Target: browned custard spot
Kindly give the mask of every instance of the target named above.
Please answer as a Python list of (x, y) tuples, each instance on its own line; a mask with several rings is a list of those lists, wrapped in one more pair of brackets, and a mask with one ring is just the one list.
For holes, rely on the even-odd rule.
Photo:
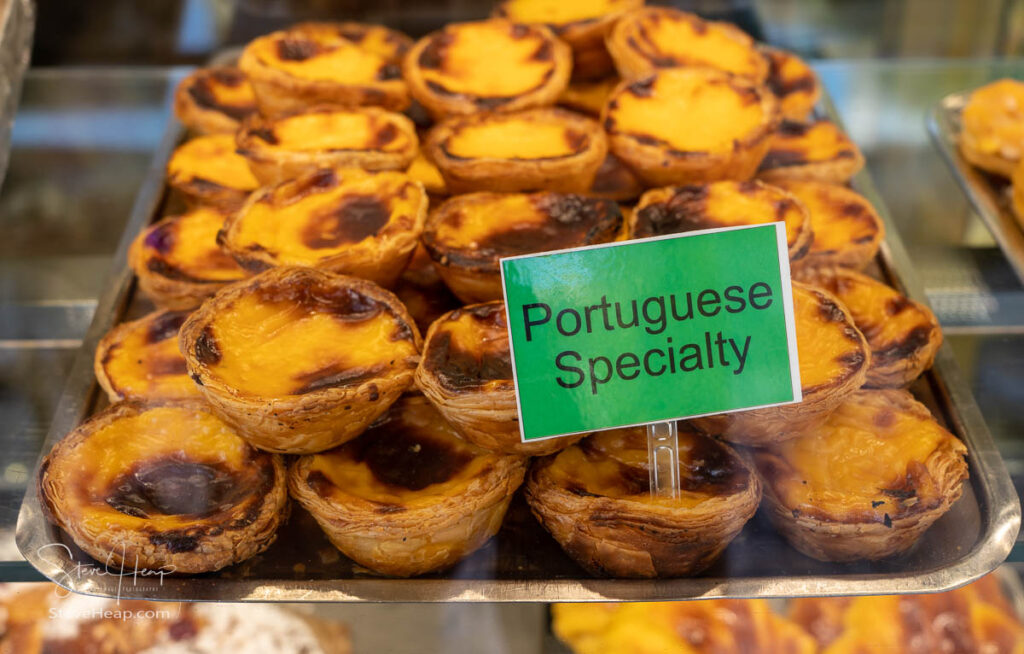
[(801, 165), (819, 162), (857, 158), (857, 147), (850, 140), (834, 123), (824, 120), (808, 123), (802, 123), (788, 120), (783, 122), (773, 138), (771, 146), (760, 167), (761, 170)]
[(200, 71), (193, 79), (187, 90), (190, 97), (201, 108), (219, 112), (237, 121), (242, 120), (256, 111), (255, 96), (244, 73), (239, 70), (230, 68), (216, 68), (206, 71)]
[(507, 335), (507, 325), (504, 304), (499, 302), (469, 307), (452, 312), (437, 328), (428, 345), (426, 365), (447, 388), (454, 390), (464, 390), (480, 388), (494, 381), (511, 381), (513, 377)]
[(418, 491), (435, 484), (446, 482), (466, 466), (473, 457), (470, 453), (457, 451), (446, 442), (432, 438), (429, 433), (419, 432), (406, 425), (385, 422), (382, 426), (370, 429), (354, 441), (351, 454), (354, 461), (367, 465), (376, 479), (386, 485), (414, 491)]
[[(217, 462), (200, 462), (164, 457), (137, 462), (130, 470), (123, 473), (112, 481), (105, 502), (113, 508), (128, 515), (145, 518), (158, 514), (203, 517), (216, 513), (236, 504), (251, 492), (251, 487), (243, 483), (236, 472)], [(261, 469), (262, 476), (266, 477), (266, 470)]]
[(99, 347), (105, 347), (100, 364), (111, 389), (120, 397), (171, 398), (182, 398), (195, 397), (197, 393), (195, 386), (188, 377), (185, 361), (178, 348), (177, 335), (181, 325), (187, 316), (187, 312), (164, 311), (151, 314), (141, 319), (119, 326)]
[(245, 272), (236, 261), (222, 251), (217, 241), (218, 233), (224, 222), (225, 215), (210, 208), (199, 207), (183, 214), (166, 218), (149, 228), (141, 241), (146, 269), (167, 279), (196, 284), (224, 283), (244, 278)]
[(376, 236), (389, 221), (391, 213), (388, 203), (375, 196), (358, 194), (344, 197), (338, 206), (328, 206), (323, 210), (312, 212), (307, 223), (302, 230), (302, 241), (312, 249), (333, 248), (346, 243), (357, 243), (371, 236)]

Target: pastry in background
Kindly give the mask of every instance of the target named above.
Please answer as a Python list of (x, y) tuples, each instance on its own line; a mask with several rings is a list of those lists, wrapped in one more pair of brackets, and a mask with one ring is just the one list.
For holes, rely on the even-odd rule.
[(210, 207), (200, 206), (179, 215), (165, 217), (142, 231), (131, 244), (127, 260), (138, 280), (139, 287), (157, 306), (179, 310), (191, 309), (228, 284), (247, 277), (246, 271), (218, 245), (218, 234), (225, 221), (225, 212)]
[(400, 172), (368, 173), (359, 169), (325, 169), (255, 192), (241, 208), (226, 220), (219, 239), (226, 251), (248, 270), (259, 271), (278, 266), (306, 266), (367, 279), (386, 287), (393, 287), (404, 270), (418, 242), (427, 212), (428, 198), (422, 186)]
[(384, 417), (356, 439), (326, 452), (301, 457), (289, 470), (289, 488), (293, 497), (315, 518), (333, 544), (348, 557), (379, 574), (394, 576), (413, 576), (450, 567), (485, 544), (499, 530), (510, 501), (526, 470), (523, 457), (501, 455), (483, 450), (463, 440), (423, 396), (408, 394), (391, 407)]
[(446, 188), (453, 194), (477, 191), (511, 192), (554, 191), (567, 193), (588, 191), (607, 153), (607, 142), (604, 132), (596, 120), (560, 108), (540, 108), (511, 113), (490, 113), (451, 117), (435, 126), (429, 133), (425, 147), (429, 157), (443, 175)]
[[(623, 82), (610, 96), (602, 118), (612, 152), (624, 162), (650, 187), (727, 180), (745, 180), (754, 176), (773, 141), (779, 121), (778, 100), (766, 87), (720, 71), (704, 68), (678, 68), (662, 70), (639, 80)], [(698, 123), (702, 129), (692, 129)]]
[(243, 120), (257, 111), (255, 95), (244, 73), (233, 67), (199, 68), (182, 80), (176, 88), (173, 107), (175, 115), (187, 128), (199, 134), (234, 133)]
[(769, 63), (769, 71), (766, 83), (779, 99), (781, 114), (785, 120), (802, 122), (809, 119), (821, 96), (821, 86), (815, 73), (804, 61), (791, 52), (770, 47), (762, 46), (761, 50)]
[(592, 575), (625, 578), (677, 577), (697, 574), (713, 563), (756, 511), (761, 497), (761, 485), (751, 465), (726, 444), (694, 431), (680, 430), (678, 436), (680, 491), (678, 499), (650, 495), (647, 435), (644, 426), (600, 432), (553, 455), (534, 461), (526, 485), (526, 497), (534, 515), (570, 556)]
[(595, 174), (590, 188), (585, 194), (589, 196), (613, 200), (620, 202), (629, 202), (634, 200), (643, 193), (644, 187), (633, 171), (617, 157), (609, 152)]
[(405, 172), (413, 180), (421, 183), (431, 199), (441, 200), (449, 195), (449, 191), (439, 169), (427, 155), (422, 146), (416, 156)]
[(450, 198), (430, 213), (421, 239), (441, 277), (456, 296), (465, 303), (484, 302), (503, 298), (498, 259), (504, 257), (611, 242), (618, 236), (622, 222), (622, 215), (616, 202), (572, 194), (546, 192), (531, 194), (471, 193)]
[(557, 101), (559, 105), (568, 109), (596, 117), (600, 116), (609, 96), (621, 81), (617, 76), (612, 75), (598, 80), (571, 82), (563, 92)]
[(980, 87), (972, 92), (961, 114), (960, 152), (969, 163), (991, 173), (1009, 178), (1024, 156), (1024, 82), (1012, 79), (1001, 79)]
[(282, 458), (255, 450), (199, 400), (168, 403), (117, 403), (87, 420), (54, 446), (41, 465), (39, 486), (46, 517), (70, 535), (78, 547), (112, 570), (140, 569), (181, 574), (210, 572), (243, 561), (265, 550), (274, 541), (277, 529), (287, 517), (287, 496)]
[(803, 268), (828, 267), (844, 267), (859, 270), (865, 268), (876, 256), (885, 234), (884, 223), (870, 202), (860, 194), (846, 186), (814, 181), (776, 180), (771, 183), (789, 192), (807, 208), (814, 237), (807, 255), (799, 261), (799, 266)]
[(239, 60), (239, 67), (248, 77), (254, 90), (261, 114), (269, 118), (280, 117), (316, 106), (347, 107), (373, 105), (396, 111), (403, 111), (409, 104), (408, 88), (402, 79), (399, 64), (411, 41), (405, 35), (382, 26), (353, 23), (303, 23), (286, 30), (272, 33), (255, 39), (246, 46)]
[(112, 403), (127, 399), (140, 400), (201, 398), (199, 390), (187, 373), (185, 361), (178, 348), (178, 332), (189, 312), (164, 310), (151, 313), (139, 319), (121, 323), (109, 331), (97, 345), (94, 361), (94, 370), (97, 381)]
[(485, 111), (508, 112), (553, 104), (567, 85), (572, 65), (571, 49), (543, 25), (528, 25), (501, 19), (451, 24), (418, 40), (405, 57), (402, 70), (412, 95), (436, 120), (454, 114), (464, 115)]
[(850, 395), (822, 424), (796, 437), (755, 451), (752, 455), (764, 484), (765, 508), (777, 530), (800, 552), (822, 561), (876, 560), (906, 552), (938, 518), (945, 514), (960, 497), (968, 474), (965, 445), (938, 423), (925, 406), (904, 390), (863, 390)]
[(235, 136), (231, 134), (217, 134), (193, 138), (177, 148), (169, 159), (167, 167), (167, 181), (170, 186), (183, 194), (192, 205), (205, 205), (223, 211), (231, 211), (237, 208), (259, 184), (245, 158), (236, 152)]
[(191, 375), (214, 411), (254, 446), (264, 450), (296, 454), (323, 451), (356, 437), (411, 386), (421, 344), (419, 333), (409, 313), (394, 295), (369, 281), (310, 268), (275, 268), (222, 290), (193, 313), (181, 327), (179, 344)]
[(341, 109), (321, 106), (274, 120), (252, 117), (245, 122), (236, 136), (238, 152), (248, 164), (252, 172), (262, 185), (273, 185), (324, 169), (354, 167), (372, 171), (406, 169), (418, 154), (419, 144), (414, 125), (406, 116), (374, 107)]
[(725, 22), (706, 21), (693, 14), (666, 7), (646, 7), (629, 12), (620, 18), (607, 37), (607, 46), (619, 75), (626, 80), (641, 78), (662, 69), (673, 68), (710, 69), (746, 79), (758, 85), (766, 79), (769, 68), (768, 62), (748, 35), (736, 26)]
[(857, 146), (838, 126), (827, 120), (819, 120), (809, 123), (783, 122), (771, 140), (771, 145), (757, 172), (757, 177), (770, 183), (789, 180), (816, 181), (837, 184), (846, 184), (863, 168), (865, 160)]

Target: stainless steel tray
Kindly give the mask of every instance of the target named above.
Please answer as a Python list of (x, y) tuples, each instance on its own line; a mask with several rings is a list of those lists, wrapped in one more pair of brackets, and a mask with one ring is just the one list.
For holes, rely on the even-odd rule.
[[(912, 389), (952, 431), (964, 440), (969, 450), (970, 480), (957, 504), (929, 530), (911, 552), (895, 559), (875, 563), (827, 564), (803, 556), (790, 547), (760, 515), (751, 520), (714, 566), (698, 577), (666, 580), (616, 580), (591, 578), (571, 560), (533, 518), (520, 495), (514, 499), (501, 531), (490, 543), (445, 573), (410, 579), (381, 579), (356, 565), (333, 549), (309, 515), (297, 507), (269, 551), (241, 564), (213, 574), (162, 579), (134, 574), (132, 570), (107, 570), (79, 550), (65, 534), (44, 520), (34, 483), (28, 491), (19, 516), (16, 537), (21, 553), (45, 576), (74, 591), (88, 594), (166, 600), (294, 601), (624, 601), (732, 597), (777, 597), (929, 592), (955, 588), (992, 570), (1009, 555), (1021, 523), (1020, 505), (1006, 469), (947, 345), (942, 345), (932, 370)], [(142, 187), (114, 261), (113, 270), (64, 391), (44, 447), (44, 452), (103, 403), (93, 376), (92, 357), (99, 338), (123, 318), (146, 310), (146, 303), (136, 297), (133, 277), (124, 260), (130, 240), (159, 214), (167, 199), (163, 179), (164, 163), (183, 133), (176, 123), (170, 127)], [(874, 203), (889, 229), (874, 271), (920, 302), (927, 300), (914, 278), (904, 247), (867, 173), (859, 174), (853, 186)], [(835, 110), (828, 102), (823, 113), (838, 121)]]
[(961, 113), (972, 91), (964, 91), (945, 96), (928, 114), (926, 122), (933, 141), (947, 163), (960, 186), (1000, 247), (1020, 280), (1024, 284), (1024, 226), (1015, 216), (1009, 201), (1009, 184), (1007, 180), (974, 167), (961, 154), (958, 146), (961, 129)]

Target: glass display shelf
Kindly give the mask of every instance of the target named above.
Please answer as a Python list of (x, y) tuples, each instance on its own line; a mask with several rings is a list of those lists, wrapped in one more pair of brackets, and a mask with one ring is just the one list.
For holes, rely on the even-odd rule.
[[(168, 119), (172, 89), (186, 71), (178, 68), (32, 69), (25, 78), (22, 102), (14, 126), (9, 170), (0, 201), (0, 393), (0, 581), (36, 580), (39, 576), (21, 558), (13, 542), (14, 522), (65, 376), (86, 327), (138, 187)], [(929, 141), (924, 125), (925, 111), (944, 95), (1000, 77), (1024, 74), (1024, 59), (1003, 60), (913, 60), (825, 61), (815, 65), (851, 134), (867, 156), (869, 168), (898, 226), (918, 273), (1018, 487), (1024, 491), (1024, 385), (1024, 290)], [(1010, 560), (1024, 561), (1024, 541), (1020, 541)]]

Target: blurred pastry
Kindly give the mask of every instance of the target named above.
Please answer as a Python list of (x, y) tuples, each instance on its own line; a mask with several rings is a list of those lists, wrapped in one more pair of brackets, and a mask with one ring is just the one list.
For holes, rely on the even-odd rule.
[(535, 461), (526, 482), (526, 497), (535, 516), (574, 560), (593, 575), (616, 577), (676, 577), (697, 574), (712, 564), (755, 512), (761, 499), (760, 483), (751, 466), (726, 444), (696, 432), (681, 430), (678, 436), (680, 491), (679, 498), (664, 498), (650, 494), (646, 428), (635, 427), (601, 432), (555, 454)]
[(236, 152), (235, 136), (229, 134), (217, 134), (193, 138), (177, 148), (167, 164), (167, 180), (169, 185), (180, 192), (193, 204), (205, 205), (225, 211), (235, 210), (259, 184), (245, 158)]
[(856, 326), (864, 334), (872, 351), (871, 364), (867, 373), (866, 387), (878, 388), (900, 388), (909, 385), (931, 366), (942, 340), (942, 332), (936, 317), (928, 307), (912, 300), (888, 285), (861, 273), (843, 269), (819, 269), (800, 276), (802, 280), (824, 289), (835, 295), (849, 311)]
[(449, 195), (449, 191), (439, 169), (427, 155), (422, 145), (417, 155), (406, 170), (406, 174), (413, 180), (421, 183), (431, 198), (441, 199)]
[(796, 198), (782, 189), (753, 180), (742, 182), (722, 181), (708, 184), (654, 189), (643, 194), (629, 220), (630, 238), (644, 238), (707, 229), (784, 222), (790, 259), (799, 260), (807, 253), (813, 238), (812, 228), (807, 210)]
[(427, 212), (428, 198), (421, 185), (399, 172), (368, 173), (358, 169), (331, 170), (325, 169), (258, 191), (225, 222), (219, 239), (225, 250), (247, 269), (257, 271), (277, 266), (306, 266), (367, 279), (386, 287), (393, 286), (405, 268), (419, 239)]
[(96, 560), (114, 566), (189, 574), (214, 571), (247, 559), (269, 547), (288, 512), (284, 464), (279, 456), (256, 451), (199, 401), (164, 404), (117, 403), (86, 421), (54, 446), (41, 465), (39, 488), (49, 518), (69, 534), (76, 544)]
[(200, 394), (195, 384), (188, 375), (185, 361), (178, 348), (178, 331), (189, 312), (163, 310), (148, 314), (140, 319), (121, 323), (115, 327), (102, 338), (97, 346), (94, 361), (94, 370), (97, 381), (106, 393), (111, 403), (126, 399), (150, 400), (200, 398)]
[(981, 87), (972, 92), (961, 114), (960, 152), (968, 162), (988, 172), (1009, 178), (1024, 156), (1024, 82), (1012, 79), (1001, 79)]
[(180, 215), (166, 217), (141, 232), (131, 244), (128, 255), (128, 263), (137, 277), (140, 289), (158, 306), (180, 310), (193, 308), (224, 286), (245, 277), (247, 272), (220, 248), (216, 237), (225, 220), (225, 214), (219, 210), (200, 206)]
[(412, 95), (435, 119), (454, 114), (469, 114), (485, 111), (508, 112), (553, 104), (567, 85), (572, 65), (571, 49), (543, 25), (527, 25), (499, 19), (485, 21), (449, 24), (419, 40), (405, 57), (402, 70)]
[(841, 266), (853, 269), (863, 269), (875, 258), (885, 234), (884, 224), (871, 203), (857, 192), (845, 186), (815, 181), (777, 180), (771, 183), (789, 192), (807, 208), (813, 233), (813, 240), (806, 256), (800, 260), (800, 266), (808, 268)]
[(833, 123), (827, 120), (819, 120), (811, 123), (784, 121), (771, 141), (771, 145), (757, 172), (757, 177), (770, 183), (787, 180), (798, 180), (815, 181), (838, 184), (845, 184), (864, 167), (865, 160), (854, 142)]
[(464, 439), (482, 448), (502, 453), (538, 456), (555, 452), (579, 440), (581, 435), (522, 442), (520, 433), (504, 303), (500, 300), (457, 309), (442, 316), (430, 328), (425, 339), (423, 356), (416, 372), (416, 385)]
[(769, 64), (769, 73), (766, 81), (768, 86), (778, 97), (782, 116), (785, 120), (802, 122), (809, 119), (821, 96), (821, 86), (814, 71), (801, 59), (791, 52), (769, 47), (761, 47), (762, 51)]
[(239, 60), (239, 66), (250, 79), (262, 114), (267, 117), (280, 117), (316, 106), (348, 107), (374, 105), (398, 112), (405, 109), (409, 102), (407, 86), (401, 77), (399, 63), (411, 41), (405, 35), (382, 26), (353, 23), (303, 23), (288, 29), (257, 38), (246, 46)]
[(563, 41), (572, 47), (574, 79), (590, 80), (606, 76), (613, 70), (613, 63), (605, 45), (605, 38), (617, 20), (626, 12), (643, 6), (643, 0), (604, 0), (597, 2), (585, 0), (504, 0), (495, 7), (494, 15), (521, 23), (546, 25)]
[(444, 176), (446, 188), (452, 193), (479, 191), (509, 192), (546, 190), (564, 192), (584, 192), (588, 190), (607, 152), (607, 140), (597, 121), (566, 110), (554, 108), (541, 108), (512, 113), (490, 113), (451, 117), (430, 130), (426, 145), (428, 156)]
[(660, 69), (673, 68), (710, 69), (749, 79), (753, 83), (763, 83), (768, 73), (768, 63), (751, 38), (739, 28), (729, 23), (706, 21), (693, 14), (666, 7), (646, 7), (625, 14), (613, 27), (607, 38), (607, 46), (620, 76), (624, 79), (634, 79), (644, 77)]
[(621, 81), (618, 77), (613, 75), (594, 81), (571, 82), (558, 99), (558, 104), (568, 109), (596, 117), (599, 117), (612, 91), (618, 86)]
[(618, 235), (622, 221), (621, 212), (615, 202), (570, 194), (546, 192), (533, 194), (472, 193), (451, 198), (430, 213), (423, 234), (422, 240), (439, 273), (454, 294), (466, 303), (483, 302), (503, 298), (498, 261), (503, 257), (610, 242)]
[(965, 445), (936, 422), (927, 409), (904, 390), (864, 390), (849, 396), (824, 423), (788, 441), (776, 443), (752, 454), (765, 486), (765, 506), (777, 530), (798, 550), (811, 557), (826, 561), (878, 560), (909, 550), (923, 533), (958, 500), (968, 473)]
[(412, 576), (448, 568), (486, 543), (499, 530), (512, 495), (523, 480), (525, 459), (488, 452), (463, 441), (423, 396), (409, 395), (400, 400), (373, 426), (358, 438), (327, 452), (301, 457), (289, 471), (289, 488), (293, 497), (315, 518), (334, 545), (352, 560), (383, 575)]
[(608, 199), (620, 202), (629, 202), (636, 199), (644, 191), (644, 187), (633, 171), (624, 164), (621, 159), (609, 152), (595, 174), (593, 181), (586, 195), (593, 197)]
[(857, 329), (849, 312), (834, 296), (818, 288), (793, 282), (793, 299), (802, 399), (796, 403), (693, 419), (692, 423), (705, 432), (742, 445), (762, 446), (796, 437), (821, 425), (836, 408), (865, 383), (871, 362), (871, 350), (863, 334)]
[(174, 115), (189, 129), (199, 134), (234, 133), (243, 120), (257, 111), (255, 95), (244, 73), (233, 67), (199, 68), (181, 81), (175, 91), (174, 104)]
[(303, 453), (322, 451), (356, 437), (412, 384), (414, 371), (419, 359), (420, 335), (411, 317), (395, 296), (369, 281), (309, 268), (275, 268), (222, 290), (193, 313), (180, 329), (180, 346), (190, 373), (215, 412), (257, 448), (276, 452)]
[[(603, 123), (607, 132), (611, 151), (628, 165), (648, 186), (695, 183), (728, 179), (745, 180), (753, 177), (772, 142), (779, 119), (777, 99), (767, 88), (719, 71), (699, 69), (666, 69), (639, 80), (622, 83), (611, 95), (603, 114)], [(698, 123), (702, 129), (692, 129)]]
[(419, 144), (413, 123), (406, 116), (374, 107), (343, 109), (317, 107), (276, 120), (253, 117), (246, 121), (236, 136), (238, 151), (248, 163), (254, 175), (264, 185), (272, 185), (323, 169), (353, 167), (372, 171), (385, 170), (403, 170), (411, 164), (418, 152)]

